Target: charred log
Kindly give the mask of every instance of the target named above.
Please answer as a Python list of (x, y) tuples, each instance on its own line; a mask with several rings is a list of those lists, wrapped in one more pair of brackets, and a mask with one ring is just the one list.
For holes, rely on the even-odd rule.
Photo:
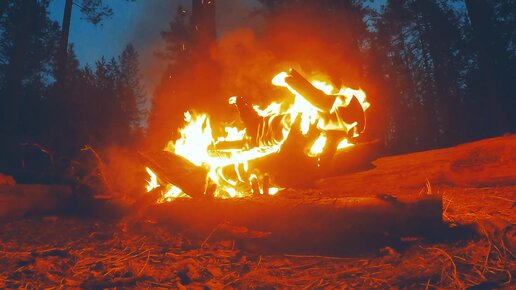
[(139, 152), (139, 156), (147, 167), (151, 168), (159, 177), (163, 181), (169, 184), (172, 184), (180, 188), (183, 192), (192, 197), (203, 197), (206, 189), (206, 179), (208, 172), (203, 166), (197, 166), (184, 158), (178, 155), (165, 151), (160, 152), (146, 152), (148, 153)]
[(267, 174), (265, 174), (263, 178), (263, 194), (264, 196), (268, 196), (269, 195), (270, 185), (270, 176)]
[[(310, 103), (321, 111), (328, 113), (332, 113), (333, 107), (338, 96), (331, 95), (327, 95), (315, 87), (299, 73), (295, 69), (290, 69), (290, 75), (285, 78), (285, 82)], [(357, 98), (353, 97), (347, 105), (335, 108), (338, 116), (341, 120), (348, 124), (358, 123), (355, 127), (358, 134), (365, 129), (365, 122), (366, 122), (364, 109)]]
[(326, 112), (330, 112), (335, 101), (335, 97), (329, 96), (324, 93), (316, 88), (307, 80), (299, 73), (295, 70), (291, 68), (289, 76), (285, 77), (285, 82), (290, 86), (298, 93), (302, 96), (309, 102), (320, 110)]
[(284, 192), (282, 196), (271, 198), (256, 198), (221, 200), (193, 200), (189, 199), (177, 200), (172, 203), (154, 205), (147, 214), (161, 223), (168, 224), (174, 229), (202, 240), (222, 223), (270, 234), (256, 239), (240, 239), (243, 244), (263, 252), (327, 254), (347, 255), (365, 252), (399, 240), (403, 237), (428, 236), (442, 227), (442, 212), (441, 197), (436, 195), (425, 195), (414, 198), (399, 199), (389, 196), (350, 198), (326, 198), (319, 196), (310, 196), (296, 192)]
[(343, 121), (348, 124), (353, 124), (351, 123), (357, 122), (356, 129), (356, 133), (362, 133), (365, 129), (366, 124), (366, 120), (365, 113), (362, 106), (357, 98), (353, 97), (350, 102), (347, 106), (343, 106), (336, 108), (338, 116)]

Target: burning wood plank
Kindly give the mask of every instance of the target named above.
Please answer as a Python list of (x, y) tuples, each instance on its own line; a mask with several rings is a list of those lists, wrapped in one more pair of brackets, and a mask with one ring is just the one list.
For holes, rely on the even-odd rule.
[(354, 254), (370, 250), (397, 241), (402, 237), (430, 236), (433, 231), (442, 228), (442, 206), (441, 195), (422, 195), (417, 197), (400, 199), (385, 195), (374, 197), (347, 197), (333, 198), (309, 197), (304, 193), (284, 192), (283, 195), (267, 198), (218, 199), (206, 200), (178, 199), (171, 203), (158, 204), (151, 207), (147, 215), (178, 230), (202, 240), (222, 223), (259, 232), (270, 232), (268, 236), (244, 242), (263, 251), (291, 253), (334, 254)]
[(328, 95), (315, 87), (299, 73), (292, 68), (289, 75), (285, 78), (285, 82), (315, 107), (324, 112), (329, 113), (336, 110), (339, 118), (343, 121), (349, 124), (356, 122), (357, 132), (362, 132), (365, 128), (365, 123), (366, 121), (364, 109), (358, 99), (354, 95), (346, 106), (342, 106), (342, 105), (335, 107), (337, 101), (339, 97), (332, 95)]
[(314, 87), (314, 86), (299, 73), (295, 70), (291, 69), (289, 75), (285, 78), (285, 82), (293, 88), (297, 92), (310, 102), (313, 106), (317, 107), (321, 111), (329, 112), (332, 108), (335, 101), (335, 97), (328, 96), (323, 92)]
[(159, 152), (138, 152), (139, 156), (143, 160), (145, 164), (158, 174), (160, 179), (167, 183), (172, 184), (180, 188), (183, 192), (192, 197), (203, 197), (206, 190), (206, 180), (208, 172), (204, 167), (194, 165), (186, 159), (175, 154), (165, 151), (161, 151)]

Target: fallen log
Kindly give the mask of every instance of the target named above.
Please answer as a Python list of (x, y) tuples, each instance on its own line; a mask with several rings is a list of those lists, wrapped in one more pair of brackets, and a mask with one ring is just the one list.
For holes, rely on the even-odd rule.
[[(269, 234), (256, 239), (240, 239), (242, 243), (261, 252), (284, 253), (296, 253), (346, 255), (362, 253), (399, 241), (401, 237), (429, 236), (442, 227), (442, 208), (441, 195), (423, 195), (416, 197), (400, 199), (391, 196), (327, 198), (319, 196), (310, 196), (305, 193), (293, 192), (284, 192), (277, 196), (256, 198), (199, 200), (179, 199), (171, 203), (159, 204), (150, 207), (147, 216), (195, 239), (204, 240), (208, 237), (216, 238), (214, 232), (223, 224), (239, 227), (244, 227), (250, 230)], [(230, 239), (240, 240), (230, 235)]]
[(47, 214), (54, 213), (68, 209), (73, 198), (71, 187), (59, 185), (39, 185), (17, 184), (15, 185), (0, 185), (0, 221), (13, 220), (18, 219), (31, 214)]
[[(391, 192), (409, 194), (420, 190), (426, 181), (433, 186), (487, 187), (492, 186), (512, 185), (516, 184), (516, 134), (514, 134), (460, 145), (448, 148), (419, 152), (396, 156), (382, 157), (372, 162), (375, 168), (371, 170), (342, 176), (321, 179), (316, 182), (318, 188), (322, 190), (340, 190), (344, 187), (350, 195), (370, 194), (380, 192), (387, 187)], [(335, 162), (343, 164), (345, 160)]]

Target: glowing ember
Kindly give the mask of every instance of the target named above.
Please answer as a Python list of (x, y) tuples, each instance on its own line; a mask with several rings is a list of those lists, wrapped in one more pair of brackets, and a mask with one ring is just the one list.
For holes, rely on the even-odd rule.
[[(207, 182), (216, 186), (213, 196), (221, 198), (243, 197), (267, 191), (258, 189), (265, 186), (270, 196), (275, 194), (281, 189), (263, 183), (263, 172), (255, 168), (250, 168), (249, 162), (280, 151), (282, 146), (297, 122), (302, 135), (306, 135), (312, 130), (318, 130), (319, 137), (306, 147), (307, 156), (317, 158), (327, 149), (328, 132), (336, 132), (342, 139), (338, 142), (337, 151), (354, 145), (349, 138), (357, 137), (365, 128), (365, 119), (356, 121), (348, 116), (348, 112), (362, 114), (370, 106), (363, 91), (344, 88), (337, 90), (329, 83), (318, 81), (307, 82), (293, 69), (290, 73), (282, 72), (275, 76), (272, 81), (273, 85), (286, 88), (293, 94), (293, 98), (288, 95), (282, 103), (273, 103), (262, 109), (258, 106), (251, 106), (241, 97), (231, 97), (228, 102), (237, 106), (241, 115), (251, 115), (257, 123), (254, 130), (243, 118), (243, 123), (248, 128), (224, 127), (225, 136), (214, 136), (208, 115), (185, 113), (185, 125), (180, 131), (180, 138), (167, 144), (165, 150), (185, 158), (197, 166), (202, 166), (208, 170)], [(171, 184), (160, 184), (158, 176), (150, 169), (146, 168), (150, 179), (146, 190), (150, 191), (158, 187), (163, 188), (159, 202), (171, 201), (176, 198), (189, 196), (179, 188)]]

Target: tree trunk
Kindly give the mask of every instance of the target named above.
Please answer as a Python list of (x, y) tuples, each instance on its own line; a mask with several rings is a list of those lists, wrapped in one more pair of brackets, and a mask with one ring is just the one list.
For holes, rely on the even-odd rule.
[(493, 48), (493, 44), (500, 45), (501, 40), (496, 37), (497, 34), (491, 23), (489, 12), (492, 10), (486, 0), (466, 0), (465, 3), (468, 15), (474, 34), (473, 40), (478, 58), (478, 62), (484, 81), (484, 89), (483, 93), (490, 99), (487, 103), (491, 112), (491, 119), (493, 120), (495, 133), (504, 133), (506, 117), (502, 106), (503, 94), (503, 87), (500, 81), (502, 72), (500, 67), (496, 63), (495, 59), (503, 57), (504, 53)]
[(439, 17), (446, 17), (441, 9), (437, 4), (426, 2), (421, 2), (418, 8), (420, 15), (420, 22), (418, 17), (417, 25), (419, 32), (419, 37), (424, 53), (429, 55), (432, 65), (431, 69), (427, 65), (427, 71), (426, 75), (433, 76), (429, 94), (432, 112), (433, 132), (434, 145), (444, 146), (454, 142), (459, 130), (456, 127), (457, 120), (452, 117), (460, 111), (454, 111), (453, 108), (458, 108), (456, 102), (458, 97), (456, 88), (454, 85), (458, 83), (454, 72), (458, 70), (449, 62), (453, 55), (450, 51), (452, 43), (449, 40), (449, 35), (443, 35), (443, 33), (452, 33), (451, 30), (444, 29), (443, 25), (440, 21)]
[(22, 96), (23, 86), (22, 84), (26, 61), (30, 46), (31, 38), (31, 29), (34, 23), (37, 4), (36, 0), (21, 1), (20, 10), (16, 16), (14, 33), (13, 38), (13, 44), (9, 52), (9, 63), (6, 68), (5, 83), (6, 84), (0, 104), (1, 111), (0, 128), (0, 167), (4, 169), (10, 167), (9, 162), (13, 148), (15, 147), (19, 137), (19, 114), (21, 113), (20, 102)]
[(61, 90), (63, 87), (66, 74), (67, 50), (68, 44), (70, 24), (73, 2), (73, 0), (66, 0), (64, 11), (62, 26), (62, 30), (59, 50), (57, 58), (58, 58), (57, 79), (59, 86)]
[(192, 14), (191, 21), (193, 53), (194, 57), (206, 55), (209, 51), (209, 45), (216, 40), (215, 0), (192, 0)]

